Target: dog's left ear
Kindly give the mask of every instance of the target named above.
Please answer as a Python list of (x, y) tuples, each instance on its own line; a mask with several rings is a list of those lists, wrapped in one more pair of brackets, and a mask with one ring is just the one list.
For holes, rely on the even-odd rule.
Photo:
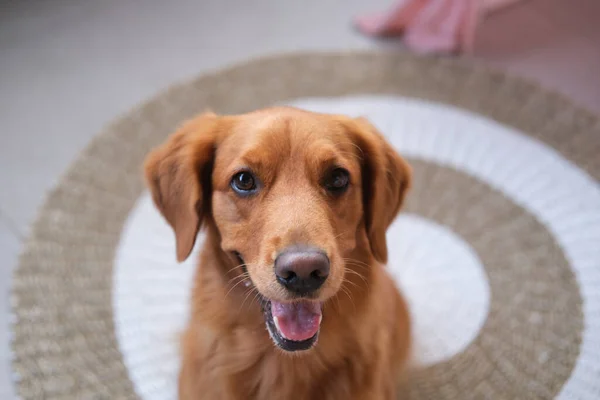
[(146, 183), (151, 192), (154, 203), (163, 216), (173, 229), (176, 237), (176, 255), (179, 262), (184, 261), (192, 251), (203, 218), (210, 208), (212, 166), (219, 132), (217, 124), (218, 117), (211, 113), (205, 113), (187, 122), (167, 139), (165, 143), (155, 149), (147, 156), (144, 166)]
[(388, 256), (386, 237), (386, 231), (398, 214), (403, 204), (405, 196), (411, 185), (412, 169), (408, 164), (387, 141), (381, 133), (366, 118), (357, 118), (350, 122), (350, 131), (356, 145), (361, 149), (362, 165), (363, 205), (365, 216), (365, 226), (373, 255), (380, 263), (386, 263)]

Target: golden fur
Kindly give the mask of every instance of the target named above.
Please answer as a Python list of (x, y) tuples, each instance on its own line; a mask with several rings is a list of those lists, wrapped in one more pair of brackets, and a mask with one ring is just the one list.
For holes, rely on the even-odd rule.
[[(409, 318), (405, 303), (383, 266), (387, 261), (386, 231), (400, 209), (411, 178), (411, 169), (368, 121), (336, 115), (318, 114), (282, 106), (236, 116), (219, 116), (207, 112), (186, 123), (148, 156), (145, 166), (146, 179), (157, 207), (175, 231), (178, 261), (189, 257), (201, 225), (207, 232), (196, 273), (190, 321), (182, 340), (182, 364), (179, 382), (179, 399), (396, 399), (397, 384), (409, 351)], [(259, 298), (292, 301), (275, 279), (272, 263), (283, 248), (299, 243), (314, 245), (325, 251), (331, 262), (330, 274), (317, 295), (323, 303), (323, 318), (317, 344), (308, 351), (288, 353), (275, 346), (267, 332)], [(333, 166), (342, 166), (350, 172), (350, 187), (340, 198), (329, 197), (321, 185), (322, 174)], [(230, 187), (232, 176), (242, 168), (250, 168), (262, 181), (260, 194), (250, 197), (238, 197)], [(241, 266), (235, 252), (242, 254), (245, 266)]]

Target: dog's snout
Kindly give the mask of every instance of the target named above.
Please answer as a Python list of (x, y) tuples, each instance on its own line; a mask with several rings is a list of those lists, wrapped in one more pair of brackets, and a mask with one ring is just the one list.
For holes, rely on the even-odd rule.
[(275, 261), (275, 274), (279, 282), (289, 290), (297, 294), (302, 295), (308, 294), (320, 288), (329, 275), (330, 263), (326, 254), (316, 249), (290, 249), (280, 254)]

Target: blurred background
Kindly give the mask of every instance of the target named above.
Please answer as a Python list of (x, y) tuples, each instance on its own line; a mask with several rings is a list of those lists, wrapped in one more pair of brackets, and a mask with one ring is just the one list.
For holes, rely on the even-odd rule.
[[(263, 55), (309, 50), (385, 49), (391, 51), (407, 51), (399, 38), (380, 40), (364, 37), (352, 27), (352, 18), (363, 13), (386, 10), (393, 3), (389, 0), (309, 0), (297, 1), (265, 0), (248, 1), (238, 0), (94, 0), (0, 0), (0, 399), (14, 399), (9, 362), (8, 332), (10, 275), (16, 264), (22, 241), (28, 234), (29, 225), (45, 195), (84, 146), (110, 121), (169, 85), (221, 67)], [(600, 113), (600, 0), (524, 0), (484, 18), (477, 31), (472, 59), (529, 78), (566, 95), (579, 104)]]

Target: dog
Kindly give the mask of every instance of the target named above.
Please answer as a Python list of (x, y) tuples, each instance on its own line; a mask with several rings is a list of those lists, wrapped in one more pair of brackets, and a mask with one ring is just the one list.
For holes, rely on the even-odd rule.
[(398, 214), (411, 183), (412, 169), (367, 119), (311, 112), (292, 107), (273, 107), (238, 115), (218, 115), (207, 111), (186, 122), (161, 145), (150, 152), (144, 164), (145, 178), (155, 205), (175, 233), (177, 261), (184, 261), (190, 254), (201, 226), (206, 232), (194, 280), (191, 315), (181, 341), (182, 362), (178, 382), (179, 399), (396, 399), (410, 349), (410, 323), (407, 305), (385, 269), (387, 258), (386, 230)]

